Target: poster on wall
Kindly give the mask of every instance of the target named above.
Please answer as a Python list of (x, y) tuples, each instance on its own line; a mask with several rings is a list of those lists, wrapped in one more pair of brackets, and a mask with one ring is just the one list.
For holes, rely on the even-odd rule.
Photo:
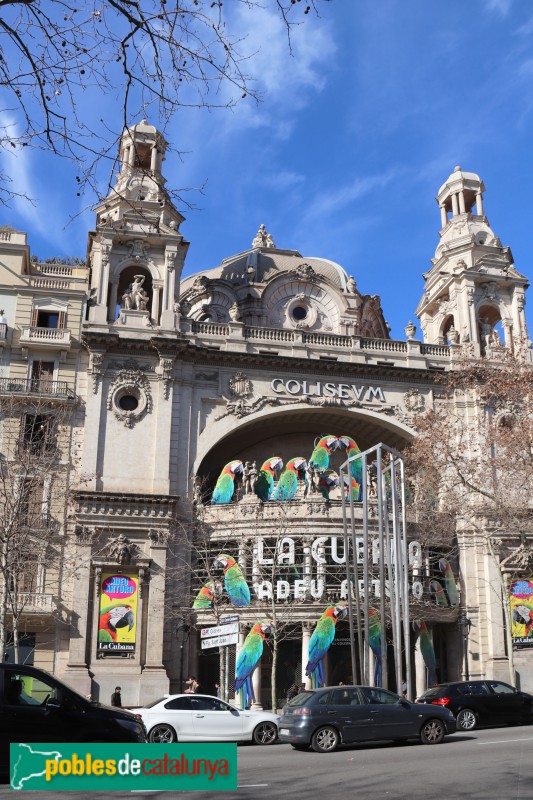
[(101, 575), (98, 635), (98, 654), (118, 654), (135, 652), (136, 634), (138, 587), (138, 575), (134, 574), (112, 573), (107, 572)]
[(528, 579), (518, 579), (512, 583), (510, 597), (511, 629), (513, 644), (516, 647), (525, 647), (529, 646), (533, 647), (533, 578)]

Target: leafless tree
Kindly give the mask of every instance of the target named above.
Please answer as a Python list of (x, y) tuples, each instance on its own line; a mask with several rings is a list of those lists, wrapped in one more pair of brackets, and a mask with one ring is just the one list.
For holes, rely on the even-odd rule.
[[(300, 24), (310, 10), (326, 0), (209, 0), (58, 0), (0, 0), (0, 30), (3, 44), (0, 53), (0, 83), (4, 96), (0, 146), (5, 150), (33, 147), (70, 159), (77, 167), (78, 193), (86, 185), (96, 192), (94, 163), (104, 158), (109, 159), (112, 174), (118, 139), (124, 127), (142, 116), (151, 116), (163, 130), (179, 108), (230, 108), (247, 96), (256, 101), (259, 96), (247, 72), (254, 54), (247, 48), (246, 39), (234, 30), (232, 13), (244, 7), (254, 25), (254, 12), (269, 7), (280, 15), (290, 41), (291, 27)], [(121, 114), (109, 126), (95, 114), (94, 98), (103, 94), (113, 97)], [(0, 202), (7, 202), (16, 196), (17, 188), (5, 180), (0, 185)]]
[(485, 359), (465, 359), (457, 369), (440, 377), (435, 388), (435, 409), (415, 422), (418, 434), (408, 453), (408, 474), (413, 476), (415, 500), (414, 504), (419, 524), (429, 530), (453, 530), (481, 538), (498, 568), (499, 585), (490, 587), (490, 591), (496, 591), (504, 609), (503, 617), (512, 673), (512, 648), (510, 640), (508, 586), (500, 565), (519, 546), (532, 555), (533, 440), (532, 368), (528, 361), (509, 355), (498, 363), (490, 363)]
[(0, 395), (0, 652), (3, 656), (10, 633), (14, 644), (15, 660), (19, 659), (19, 641), (20, 627), (25, 615), (36, 609), (47, 610), (42, 604), (57, 590), (62, 563), (64, 537), (59, 534), (65, 529), (68, 510), (68, 489), (71, 469), (70, 440), (72, 406), (67, 401), (55, 402), (45, 394), (22, 397), (11, 395)]

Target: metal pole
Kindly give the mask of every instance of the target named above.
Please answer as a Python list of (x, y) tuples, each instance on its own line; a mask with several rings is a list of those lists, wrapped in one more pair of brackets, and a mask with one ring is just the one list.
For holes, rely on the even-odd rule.
[(362, 458), (363, 476), (362, 486), (363, 496), (363, 571), (364, 595), (364, 664), (362, 665), (362, 680), (365, 685), (369, 685), (369, 597), (370, 593), (369, 580), (369, 551), (368, 528), (368, 499), (367, 460), (365, 454)]
[(349, 622), (351, 659), (352, 669), (352, 678), (355, 683), (356, 680), (356, 662), (355, 647), (354, 626), (352, 600), (350, 560), (350, 549), (348, 533), (346, 507), (346, 503), (343, 464), (340, 469), (341, 493), (345, 557), (346, 576), (347, 584), (348, 616)]
[(411, 630), (409, 605), (408, 556), (407, 533), (406, 507), (405, 465), (403, 459), (399, 459), (400, 470), (401, 526), (402, 548), (403, 574), (404, 591), (403, 592), (403, 606), (402, 611), (403, 619), (405, 651), (406, 673), (407, 693), (408, 699), (414, 696), (412, 683), (411, 664)]
[[(358, 571), (358, 550), (355, 526), (354, 503), (353, 493), (350, 486), (350, 517), (352, 537), (353, 569), (356, 607), (355, 610), (355, 620), (357, 627), (358, 644), (359, 666), (362, 667), (363, 655), (362, 629), (361, 618), (361, 610)], [(354, 672), (354, 682), (359, 684), (359, 669), (356, 675)]]
[(395, 463), (394, 457), (391, 455), (390, 471), (391, 483), (392, 531), (393, 535), (395, 569), (394, 570), (394, 586), (395, 590), (394, 603), (394, 608), (397, 650), (395, 657), (397, 689), (397, 693), (401, 695), (402, 677), (402, 640), (401, 607), (403, 591), (403, 565), (401, 557), (401, 545), (398, 526), (398, 505)]
[(378, 502), (378, 524), (379, 546), (379, 569), (380, 599), (381, 639), (382, 679), (382, 684), (383, 688), (388, 688), (387, 651), (387, 641), (385, 607), (385, 542), (383, 520), (383, 488), (382, 461), (381, 446), (377, 447), (377, 480)]
[(397, 677), (397, 667), (398, 653), (400, 646), (396, 624), (397, 620), (395, 610), (396, 596), (396, 592), (394, 568), (394, 558), (393, 541), (390, 534), (389, 505), (387, 493), (386, 478), (388, 472), (390, 476), (390, 464), (382, 471), (383, 491), (384, 500), (383, 509), (384, 525), (385, 547), (386, 559), (385, 559), (387, 579), (386, 584), (389, 596), (389, 607), (393, 645), (394, 672)]

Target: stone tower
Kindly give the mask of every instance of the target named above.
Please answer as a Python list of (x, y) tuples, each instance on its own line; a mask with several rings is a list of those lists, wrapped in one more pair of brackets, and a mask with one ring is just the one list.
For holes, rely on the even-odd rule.
[(425, 291), (416, 313), (420, 320), (425, 342), (431, 344), (454, 344), (468, 345), (472, 354), (493, 357), (508, 350), (516, 353), (523, 351), (529, 353), (524, 308), (527, 279), (515, 269), (510, 248), (502, 246), (500, 239), (494, 234), (485, 215), (483, 203), (484, 184), (477, 174), (466, 172), (457, 166), (441, 187), (436, 198), (441, 212), (440, 239), (429, 272), (425, 273)]
[(125, 130), (121, 138), (119, 154), (120, 168), (115, 184), (109, 194), (96, 208), (96, 230), (89, 234), (88, 256), (91, 266), (91, 296), (88, 320), (93, 326), (124, 328), (159, 329), (163, 331), (177, 331), (179, 327), (177, 304), (180, 278), (188, 246), (179, 231), (183, 218), (173, 205), (165, 188), (165, 181), (161, 170), (167, 144), (155, 127), (143, 121)]

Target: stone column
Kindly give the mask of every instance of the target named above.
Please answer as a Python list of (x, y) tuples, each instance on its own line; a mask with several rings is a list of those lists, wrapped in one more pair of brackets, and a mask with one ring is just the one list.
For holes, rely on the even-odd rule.
[(462, 191), (458, 194), (459, 200), (459, 209), (461, 214), (465, 213), (466, 209), (465, 204), (464, 192)]
[(478, 192), (476, 195), (476, 206), (477, 214), (481, 216), (484, 214), (483, 205), (482, 193)]
[(252, 674), (252, 686), (254, 698), (254, 702), (252, 704), (252, 710), (257, 711), (263, 710), (262, 704), (261, 691), (261, 663), (262, 659), (259, 660)]
[(151, 309), (151, 316), (153, 324), (158, 325), (159, 321), (159, 308), (160, 286), (153, 286), (153, 291)]
[(165, 584), (168, 532), (160, 529), (152, 529), (150, 533), (150, 555), (151, 559), (150, 568), (150, 581), (148, 587), (144, 587), (143, 595), (149, 587), (148, 602), (148, 610), (145, 617), (147, 626), (145, 638), (146, 644), (145, 661), (140, 681), (140, 702), (146, 703), (169, 691), (169, 682), (163, 662), (164, 615), (165, 607)]
[(89, 624), (90, 626), (89, 612), (92, 607), (91, 602), (91, 546), (95, 529), (79, 526), (75, 530), (74, 541), (76, 572), (71, 608), (70, 623), (69, 654), (68, 663), (63, 675), (68, 682), (84, 696), (91, 691), (91, 680), (88, 673), (87, 656), (87, 641), (90, 636)]
[(453, 216), (455, 216), (459, 214), (458, 198), (457, 194), (453, 194), (451, 195), (452, 205), (452, 210)]
[(302, 663), (302, 668), (301, 681), (305, 683), (305, 689), (311, 688), (311, 679), (305, 672), (309, 657), (309, 644), (311, 636), (312, 626), (308, 623), (304, 622), (302, 625), (302, 655), (301, 659)]
[(441, 219), (441, 226), (443, 229), (446, 225), (448, 220), (447, 218), (447, 214), (446, 209), (444, 204), (443, 204), (438, 207), (440, 207)]
[(108, 321), (112, 323), (115, 321), (116, 315), (116, 310), (118, 291), (118, 282), (113, 282), (111, 286), (110, 300), (108, 312)]
[(157, 149), (155, 145), (155, 143), (151, 151), (151, 163), (150, 168), (152, 172), (155, 172), (157, 168)]

